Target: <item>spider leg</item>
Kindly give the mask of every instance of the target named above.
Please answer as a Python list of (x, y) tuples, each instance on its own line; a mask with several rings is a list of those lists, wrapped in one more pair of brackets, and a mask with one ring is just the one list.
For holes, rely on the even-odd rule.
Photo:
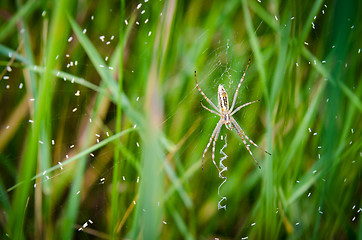
[(206, 100), (214, 109), (218, 111), (218, 109), (211, 101), (203, 92), (199, 86), (197, 81), (196, 72), (195, 70), (195, 78), (196, 86), (199, 91)]
[(200, 100), (200, 103), (202, 106), (204, 108), (212, 113), (213, 113), (221, 117), (220, 113), (217, 112), (208, 108), (204, 105), (203, 104)]
[(259, 168), (260, 170), (261, 168), (254, 156), (251, 151), (247, 143), (242, 134), (236, 126), (234, 122), (236, 121), (232, 121), (232, 123), (236, 131), (241, 138), (245, 146), (249, 152), (252, 157)]
[(246, 107), (246, 106), (256, 102), (259, 102), (261, 100), (254, 100), (256, 101), (249, 102), (242, 105), (237, 108), (230, 114), (231, 116), (240, 110), (241, 108)]
[[(215, 134), (214, 140), (213, 143), (212, 156), (212, 160), (218, 171), (221, 176), (224, 177), (224, 175), (222, 174), (215, 161), (215, 150), (216, 142), (217, 140), (221, 129), (222, 123), (221, 124), (218, 128)], [(219, 122), (221, 122), (220, 120)]]
[(222, 120), (220, 120), (217, 124), (214, 130), (206, 147), (203, 153), (202, 160), (202, 171), (203, 169), (203, 162), (207, 151), (211, 143), (215, 136), (217, 131), (220, 131), (220, 129), (222, 125)]
[(254, 156), (249, 147), (249, 146), (245, 140), (243, 136), (238, 133), (240, 137), (241, 137), (244, 144), (247, 149), (252, 157), (259, 168), (260, 170), (261, 168)]
[(270, 155), (272, 154), (268, 152), (259, 146), (250, 139), (241, 128), (232, 116), (231, 119), (230, 119), (233, 124), (234, 128), (239, 132), (252, 144), (261, 150)]
[(236, 92), (235, 92), (231, 108), (230, 107), (230, 111), (232, 111), (235, 105), (236, 100), (240, 86), (241, 86), (241, 84), (243, 81), (245, 77), (245, 75), (247, 71), (250, 64), (250, 60), (251, 62), (250, 58), (249, 60), (243, 75), (238, 85)]

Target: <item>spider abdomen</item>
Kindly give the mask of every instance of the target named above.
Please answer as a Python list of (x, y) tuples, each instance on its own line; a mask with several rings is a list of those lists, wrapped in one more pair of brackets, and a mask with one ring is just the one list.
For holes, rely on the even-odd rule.
[(222, 85), (220, 84), (218, 88), (218, 104), (221, 111), (225, 113), (228, 112), (229, 108), (228, 96), (227, 93)]

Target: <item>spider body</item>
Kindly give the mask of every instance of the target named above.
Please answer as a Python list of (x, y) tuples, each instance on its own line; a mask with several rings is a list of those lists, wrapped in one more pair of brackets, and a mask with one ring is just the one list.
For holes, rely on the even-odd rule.
[(250, 58), (247, 66), (243, 75), (237, 87), (237, 89), (234, 95), (233, 101), (230, 110), (229, 107), (229, 99), (227, 93), (221, 83), (218, 87), (218, 108), (214, 105), (210, 99), (205, 95), (201, 89), (198, 84), (195, 70), (195, 78), (196, 86), (199, 91), (205, 99), (216, 111), (208, 108), (201, 103), (202, 107), (215, 114), (221, 117), (215, 128), (205, 149), (203, 153), (202, 162), (202, 170), (203, 168), (203, 162), (205, 155), (210, 145), (213, 141), (212, 156), (212, 160), (218, 171), (220, 175), (222, 175), (215, 161), (215, 147), (222, 125), (225, 125), (228, 130), (236, 129), (235, 130), (242, 140), (245, 146), (259, 168), (260, 166), (253, 155), (246, 141), (247, 140), (253, 145), (264, 151), (266, 154), (272, 155), (260, 147), (256, 144), (248, 137), (235, 120), (232, 116), (242, 108), (253, 103), (260, 101), (261, 100), (257, 100), (250, 102), (246, 103), (238, 107), (234, 111), (234, 108), (240, 86), (243, 81), (245, 77), (246, 72), (250, 64)]
[(220, 84), (218, 88), (218, 104), (221, 116), (224, 120), (224, 123), (227, 129), (232, 130), (232, 125), (230, 121), (231, 117), (229, 113), (229, 104), (228, 97), (227, 93), (222, 85)]

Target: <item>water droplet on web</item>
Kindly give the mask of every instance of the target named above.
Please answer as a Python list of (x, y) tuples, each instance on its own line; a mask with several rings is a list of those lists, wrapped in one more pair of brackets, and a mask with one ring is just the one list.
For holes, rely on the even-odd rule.
[(322, 210), (321, 212), (321, 207), (319, 206), (318, 212), (321, 214), (323, 214)]

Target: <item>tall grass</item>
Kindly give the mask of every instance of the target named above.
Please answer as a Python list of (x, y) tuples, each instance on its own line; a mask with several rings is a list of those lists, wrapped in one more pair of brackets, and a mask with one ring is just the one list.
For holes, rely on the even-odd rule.
[[(1, 6), (0, 45), (1, 64), (0, 79), (0, 209), (0, 239), (7, 239), (235, 239), (362, 239), (361, 207), (361, 174), (362, 148), (360, 123), (362, 119), (361, 54), (361, 4), (352, 1), (342, 2), (240, 1), (171, 1), (114, 2), (24, 1), (14, 2), (9, 1)], [(203, 98), (195, 87), (193, 72), (197, 70), (199, 85), (215, 104), (218, 84), (223, 84), (231, 99), (250, 57), (251, 65), (240, 90), (237, 105), (257, 99), (262, 100), (241, 110), (235, 118), (249, 137), (260, 146), (271, 152), (271, 157), (251, 145), (251, 149), (262, 168), (258, 169), (237, 134), (222, 128), (221, 136), (227, 135), (226, 183), (219, 189), (226, 198), (226, 210), (218, 210), (218, 187), (222, 182), (211, 160), (211, 149), (206, 153), (204, 171), (200, 169), (202, 155), (219, 118), (203, 109), (199, 103)], [(216, 144), (216, 161), (224, 155), (218, 153), (225, 142), (220, 140)]]

